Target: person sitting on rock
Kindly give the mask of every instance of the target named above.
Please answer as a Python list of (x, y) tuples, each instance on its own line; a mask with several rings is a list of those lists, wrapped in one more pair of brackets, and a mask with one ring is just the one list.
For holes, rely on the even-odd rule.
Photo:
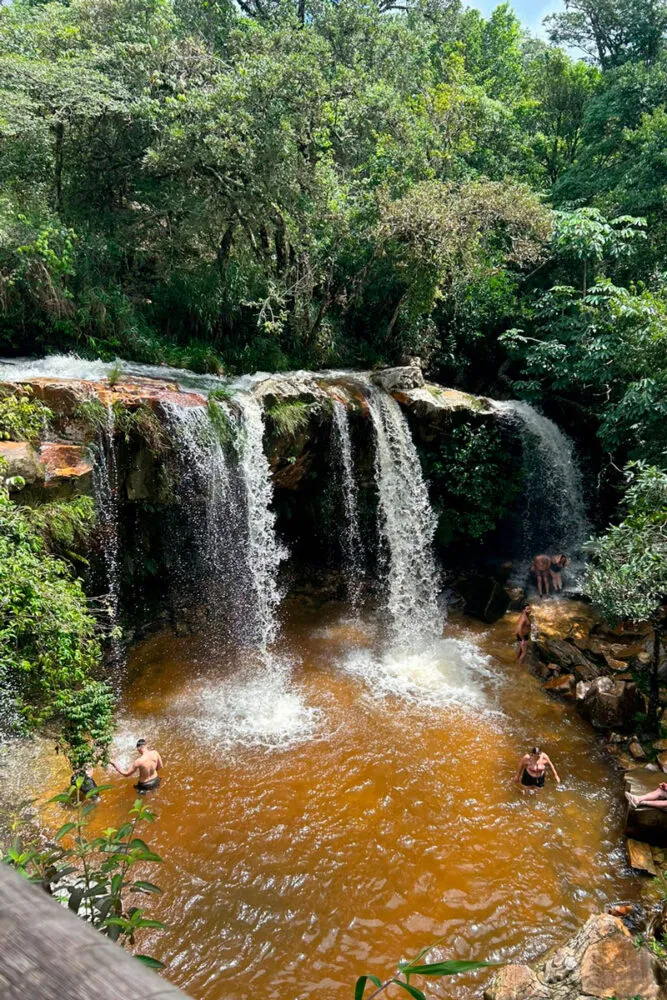
[(550, 591), (551, 557), (545, 554), (541, 554), (534, 557), (531, 570), (536, 579), (538, 592), (541, 596), (548, 596)]
[(524, 755), (521, 759), (518, 772), (513, 781), (521, 784), (525, 788), (544, 788), (546, 768), (549, 767), (557, 783), (560, 784), (560, 778), (547, 754), (541, 751), (540, 747), (535, 746), (530, 753)]
[(667, 782), (661, 782), (654, 791), (641, 796), (634, 796), (627, 792), (625, 794), (631, 806), (635, 809), (642, 805), (645, 805), (656, 808), (663, 809), (667, 808)]
[(566, 555), (562, 554), (558, 554), (551, 557), (550, 572), (550, 577), (554, 592), (561, 592), (563, 588), (562, 573), (569, 561)]
[(532, 627), (531, 613), (532, 609), (530, 604), (525, 604), (522, 609), (516, 628), (516, 636), (518, 641), (517, 656), (516, 658), (519, 663), (523, 663), (527, 654), (528, 646), (528, 640), (530, 639)]

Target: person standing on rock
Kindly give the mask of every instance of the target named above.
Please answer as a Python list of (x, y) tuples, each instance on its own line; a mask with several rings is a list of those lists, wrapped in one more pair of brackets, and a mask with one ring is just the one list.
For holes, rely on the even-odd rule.
[(541, 751), (540, 747), (534, 747), (530, 753), (524, 755), (521, 759), (518, 771), (513, 781), (521, 784), (522, 788), (540, 788), (544, 787), (547, 766), (549, 767), (557, 784), (560, 784), (560, 778), (553, 764), (547, 754)]
[(157, 751), (149, 748), (145, 739), (140, 739), (135, 746), (139, 754), (134, 763), (128, 770), (123, 770), (114, 762), (110, 760), (110, 764), (121, 776), (128, 777), (138, 773), (138, 781), (134, 788), (141, 793), (156, 789), (160, 783), (158, 772), (163, 766), (162, 759)]
[(542, 596), (548, 596), (550, 591), (551, 574), (551, 557), (545, 554), (535, 556), (531, 567), (531, 571), (536, 578), (538, 593)]
[(516, 635), (518, 643), (516, 662), (523, 663), (527, 654), (528, 648), (528, 642), (531, 636), (532, 626), (531, 613), (532, 609), (530, 604), (525, 604), (522, 609), (516, 628)]
[(561, 592), (563, 588), (562, 573), (569, 561), (566, 555), (562, 554), (558, 554), (551, 557), (550, 572), (551, 580), (554, 592)]

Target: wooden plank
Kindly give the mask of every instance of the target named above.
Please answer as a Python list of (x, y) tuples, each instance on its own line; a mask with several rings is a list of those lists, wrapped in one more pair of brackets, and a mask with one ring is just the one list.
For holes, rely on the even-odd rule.
[(5, 865), (0, 864), (0, 996), (5, 1000), (132, 1000), (188, 1000), (185, 995), (50, 897), (40, 888), (27, 882)]

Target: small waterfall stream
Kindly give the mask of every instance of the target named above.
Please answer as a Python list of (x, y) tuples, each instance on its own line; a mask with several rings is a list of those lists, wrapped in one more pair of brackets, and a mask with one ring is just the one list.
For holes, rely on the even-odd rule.
[(432, 547), (437, 521), (431, 506), (418, 455), (407, 421), (396, 401), (379, 388), (369, 385), (367, 398), (376, 441), (375, 458), (375, 477), (378, 491), (379, 513), (378, 524), (387, 590), (387, 610), (389, 615), (391, 639), (395, 645), (410, 646), (435, 640), (442, 635), (443, 620), (438, 601), (440, 582)]
[(590, 534), (590, 526), (587, 520), (582, 478), (571, 441), (554, 423), (523, 401), (495, 402), (496, 409), (519, 430), (522, 444), (522, 469), (524, 480), (524, 488), (521, 518), (521, 573), (524, 577), (534, 556), (544, 552), (549, 554), (566, 553), (572, 562), (570, 574), (575, 573), (582, 558), (582, 545)]
[(103, 532), (103, 556), (107, 579), (106, 606), (111, 626), (110, 641), (111, 658), (114, 665), (119, 665), (123, 659), (121, 645), (116, 633), (119, 623), (120, 596), (119, 483), (117, 461), (115, 446), (115, 417), (113, 407), (109, 404), (106, 408), (106, 417), (104, 425), (99, 430), (97, 446), (93, 454), (93, 484), (99, 522)]
[(245, 492), (247, 516), (247, 550), (246, 555), (251, 585), (254, 596), (253, 619), (251, 625), (257, 647), (264, 655), (278, 635), (277, 610), (281, 597), (277, 580), (280, 563), (288, 554), (277, 538), (275, 524), (275, 514), (272, 508), (273, 490), (269, 464), (263, 449), (264, 419), (262, 405), (250, 393), (236, 397), (241, 414), (240, 432), (237, 438), (240, 470)]
[(334, 449), (334, 474), (337, 478), (343, 503), (344, 518), (341, 524), (340, 538), (347, 589), (347, 595), (354, 612), (358, 610), (361, 601), (365, 558), (359, 520), (358, 499), (358, 491), (353, 460), (348, 409), (346, 405), (338, 399), (333, 399), (333, 420), (332, 424)]

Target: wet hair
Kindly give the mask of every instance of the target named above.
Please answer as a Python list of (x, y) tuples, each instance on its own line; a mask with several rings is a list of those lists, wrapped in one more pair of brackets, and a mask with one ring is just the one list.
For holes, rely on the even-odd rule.
[(143, 738), (137, 741), (136, 746), (137, 749), (146, 745), (147, 741)]
[(534, 746), (531, 751), (531, 755), (539, 756), (541, 753), (541, 748), (538, 746)]

